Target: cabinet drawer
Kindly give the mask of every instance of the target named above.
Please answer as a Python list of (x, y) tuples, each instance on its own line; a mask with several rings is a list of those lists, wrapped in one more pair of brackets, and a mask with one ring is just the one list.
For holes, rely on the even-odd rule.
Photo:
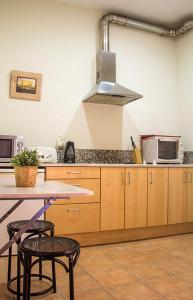
[(58, 235), (89, 232), (94, 232), (99, 231), (100, 215), (100, 203), (91, 203), (89, 204), (77, 204), (59, 205), (51, 206), (46, 213), (46, 220), (52, 221), (55, 225), (55, 234)]
[(91, 190), (95, 193), (94, 194), (93, 196), (83, 196), (73, 197), (69, 199), (71, 200), (60, 199), (62, 200), (57, 200), (53, 203), (56, 204), (62, 204), (79, 203), (83, 203), (100, 202), (100, 179), (71, 179), (67, 180), (63, 180), (62, 182), (79, 187)]
[(67, 179), (86, 178), (100, 178), (100, 168), (98, 167), (47, 167), (46, 170), (46, 180), (59, 179)]

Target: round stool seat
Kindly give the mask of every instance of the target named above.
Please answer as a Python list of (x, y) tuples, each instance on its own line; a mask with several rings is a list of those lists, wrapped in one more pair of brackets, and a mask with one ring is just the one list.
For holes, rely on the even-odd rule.
[(64, 237), (36, 237), (38, 238), (33, 238), (27, 239), (22, 242), (20, 246), (22, 251), (25, 252), (30, 252), (31, 255), (38, 256), (48, 256), (52, 257), (63, 256), (68, 256), (72, 255), (79, 250), (80, 245), (77, 241)]
[[(51, 222), (43, 220), (38, 220), (25, 232), (30, 233), (38, 233), (36, 234), (43, 232), (48, 231), (54, 228), (54, 224)], [(7, 225), (7, 229), (13, 232), (17, 232), (30, 220), (18, 220), (20, 221), (15, 221), (10, 223)]]

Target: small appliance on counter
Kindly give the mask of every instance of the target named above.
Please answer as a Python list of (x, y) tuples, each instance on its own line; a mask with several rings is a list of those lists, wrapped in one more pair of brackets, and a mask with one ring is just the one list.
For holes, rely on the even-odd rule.
[(7, 163), (5, 162), (10, 162), (11, 158), (17, 154), (18, 153), (24, 150), (24, 138), (23, 136), (5, 135), (0, 135), (0, 162)]
[(75, 153), (74, 142), (68, 141), (66, 144), (66, 146), (64, 156), (64, 163), (75, 163)]
[(141, 141), (143, 152), (143, 159), (147, 163), (152, 163), (156, 164), (167, 163), (171, 164), (174, 163), (183, 163), (184, 153), (182, 141), (180, 136), (175, 136), (155, 135), (142, 135), (141, 137)]
[(30, 147), (27, 149), (32, 150), (36, 150), (38, 154), (40, 163), (57, 163), (57, 153), (56, 149), (51, 147), (38, 146), (36, 147)]

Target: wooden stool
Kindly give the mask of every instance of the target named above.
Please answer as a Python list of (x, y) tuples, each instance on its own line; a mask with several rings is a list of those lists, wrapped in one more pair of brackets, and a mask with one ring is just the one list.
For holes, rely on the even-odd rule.
[[(63, 237), (38, 237), (36, 238), (25, 239), (20, 245), (19, 250), (19, 256), (23, 263), (24, 269), (23, 294), (23, 299), (28, 300), (30, 299), (31, 277), (31, 270), (34, 265), (41, 260), (49, 260), (53, 261), (62, 265), (67, 273), (69, 273), (69, 282), (70, 296), (70, 300), (74, 300), (74, 280), (73, 269), (78, 259), (80, 252), (80, 246), (78, 242), (72, 239), (67, 238)], [(53, 289), (56, 293), (56, 277), (54, 273), (53, 280)], [(58, 258), (64, 256), (68, 258), (68, 265)], [(32, 261), (32, 257), (38, 257), (33, 263)]]
[[(12, 293), (16, 295), (18, 295), (18, 285), (20, 288), (20, 278), (24, 276), (20, 276), (20, 261), (18, 255), (17, 258), (17, 276), (13, 277), (14, 278), (11, 277), (12, 265), (12, 247), (9, 248), (8, 261), (8, 267), (7, 286), (8, 290)], [(47, 235), (47, 231), (48, 233), (49, 231), (51, 236), (54, 236), (54, 224), (51, 222), (43, 220), (38, 220), (25, 232), (29, 234), (26, 238), (33, 237), (31, 236), (38, 235), (39, 237), (42, 235)], [(15, 221), (8, 224), (7, 226), (7, 230), (9, 235), (9, 239), (13, 238), (14, 234), (18, 232), (28, 221), (29, 220), (18, 220), (20, 221)], [(52, 282), (51, 278), (42, 274), (42, 262), (40, 259), (39, 264), (39, 274), (32, 274), (33, 277), (38, 277), (40, 281), (43, 278), (47, 279)], [(32, 293), (33, 296), (40, 295), (46, 293), (52, 289), (52, 284), (50, 287), (45, 290), (38, 292)], [(17, 280), (17, 290), (16, 290), (10, 285)], [(21, 237), (17, 242), (17, 247), (18, 247), (21, 241)], [(53, 268), (55, 267), (53, 263)]]

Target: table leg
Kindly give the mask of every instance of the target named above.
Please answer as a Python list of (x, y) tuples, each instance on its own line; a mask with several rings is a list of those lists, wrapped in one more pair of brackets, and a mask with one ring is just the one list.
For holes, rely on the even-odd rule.
[(24, 199), (18, 201), (3, 215), (0, 219), (0, 223), (2, 223), (15, 209), (23, 203)]
[[(0, 257), (10, 246), (11, 248), (12, 244), (16, 242), (21, 236), (24, 233), (35, 223), (40, 216), (44, 214), (47, 209), (52, 205), (55, 200), (55, 198), (50, 198), (46, 200), (48, 201), (47, 202), (30, 220), (13, 236), (0, 250)], [(22, 201), (24, 200), (19, 200)]]

